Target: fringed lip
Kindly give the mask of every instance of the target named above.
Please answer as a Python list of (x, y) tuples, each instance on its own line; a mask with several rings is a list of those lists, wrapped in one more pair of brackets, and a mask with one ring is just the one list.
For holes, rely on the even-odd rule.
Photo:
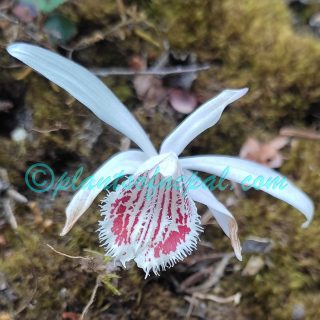
[(195, 204), (189, 195), (185, 192), (183, 185), (178, 188), (172, 185), (164, 185), (160, 186), (163, 176), (157, 172), (153, 183), (158, 186), (152, 197), (148, 197), (148, 189), (147, 185), (150, 179), (148, 171), (138, 176), (135, 181), (146, 180), (144, 189), (135, 185), (127, 187), (126, 181), (115, 191), (110, 193), (104, 200), (102, 206), (102, 213), (104, 220), (100, 222), (99, 235), (102, 244), (105, 248), (107, 254), (118, 260), (125, 266), (128, 261), (133, 260), (145, 271), (146, 277), (152, 272), (158, 275), (160, 271), (173, 266), (177, 261), (182, 260), (196, 248), (199, 234), (202, 230), (199, 216)]

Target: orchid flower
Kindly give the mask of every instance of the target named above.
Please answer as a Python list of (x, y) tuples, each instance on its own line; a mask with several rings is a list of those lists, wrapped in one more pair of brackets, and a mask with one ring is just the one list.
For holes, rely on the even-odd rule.
[[(230, 156), (212, 155), (184, 157), (178, 157), (190, 142), (204, 131), (217, 123), (226, 107), (247, 93), (247, 88), (236, 90), (225, 90), (217, 96), (205, 103), (183, 121), (163, 142), (158, 153), (145, 132), (133, 116), (109, 89), (93, 74), (81, 66), (57, 54), (36, 46), (22, 43), (15, 43), (8, 46), (7, 50), (14, 57), (20, 60), (68, 92), (87, 107), (99, 118), (135, 142), (140, 149), (130, 150), (118, 153), (101, 165), (93, 175), (96, 180), (114, 176), (119, 172), (123, 172), (135, 180), (143, 178), (147, 181), (154, 178), (157, 183), (164, 177), (192, 176), (192, 170), (221, 176), (225, 168), (229, 169), (227, 179), (239, 183), (249, 175), (255, 178), (261, 176), (267, 178), (283, 177), (275, 171), (254, 162)], [(158, 188), (151, 198), (147, 197), (148, 188), (138, 188), (135, 184), (129, 187), (122, 184), (114, 191), (108, 193), (101, 205), (104, 218), (100, 223), (99, 232), (100, 239), (108, 254), (125, 266), (128, 261), (133, 260), (148, 274), (152, 271), (156, 274), (187, 256), (197, 245), (199, 234), (202, 230), (195, 202), (206, 205), (226, 235), (230, 238), (236, 257), (241, 260), (241, 249), (236, 221), (231, 213), (212, 193), (206, 185), (196, 189), (188, 190), (182, 180), (182, 189), (172, 188)], [(307, 226), (313, 217), (314, 207), (312, 202), (305, 193), (288, 181), (284, 189), (275, 189), (262, 186), (262, 190), (288, 203), (298, 209), (308, 219), (302, 226)], [(75, 195), (66, 209), (66, 223), (60, 235), (65, 235), (89, 207), (101, 191), (100, 188), (82, 188)]]

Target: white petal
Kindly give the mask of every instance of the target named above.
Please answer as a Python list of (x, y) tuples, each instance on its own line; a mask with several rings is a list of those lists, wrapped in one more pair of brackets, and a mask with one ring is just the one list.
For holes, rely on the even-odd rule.
[[(231, 212), (218, 200), (204, 183), (202, 184), (194, 188), (190, 185), (187, 189), (188, 193), (193, 200), (197, 202), (201, 203), (207, 206), (212, 213), (218, 223), (225, 233), (231, 240), (232, 245), (236, 256), (242, 262), (241, 247), (237, 232), (238, 228), (237, 223)], [(184, 169), (184, 173), (189, 180), (193, 174), (189, 171)]]
[(115, 155), (104, 163), (92, 176), (92, 181), (91, 179), (85, 184), (81, 188), (72, 199), (66, 209), (66, 222), (61, 234), (61, 236), (65, 235), (72, 227), (75, 223), (90, 206), (94, 200), (106, 185), (101, 182), (106, 181), (109, 183), (123, 175), (134, 173), (138, 166), (148, 158), (143, 152), (136, 150), (130, 150), (128, 151), (122, 152)]
[(161, 146), (160, 153), (175, 152), (178, 156), (190, 142), (201, 133), (217, 123), (220, 118), (222, 113), (227, 106), (247, 93), (248, 88), (237, 90), (225, 90), (217, 96), (210, 100), (200, 107), (185, 120), (165, 139)]
[(64, 89), (87, 107), (99, 118), (125, 135), (133, 141), (144, 151), (151, 156), (157, 154), (145, 132), (140, 125), (128, 110), (106, 86), (103, 82), (85, 68), (51, 51), (35, 46), (23, 43), (14, 43), (7, 47), (8, 52), (14, 57), (20, 60), (44, 76)]
[[(238, 158), (239, 157), (219, 156), (199, 156), (195, 157), (180, 158), (180, 162), (182, 167), (193, 170), (198, 170), (219, 176), (222, 174), (226, 173), (226, 179), (240, 183), (245, 181), (244, 185), (251, 185), (255, 179), (259, 179), (263, 178), (265, 182), (270, 183), (258, 188), (272, 195), (273, 196), (286, 202), (293, 206), (303, 213), (307, 220), (302, 226), (307, 227), (313, 218), (314, 212), (314, 205), (310, 198), (302, 191), (284, 177), (277, 172), (254, 162)], [(282, 178), (284, 181), (283, 188), (280, 187), (281, 185), (276, 186), (276, 181), (280, 182)]]

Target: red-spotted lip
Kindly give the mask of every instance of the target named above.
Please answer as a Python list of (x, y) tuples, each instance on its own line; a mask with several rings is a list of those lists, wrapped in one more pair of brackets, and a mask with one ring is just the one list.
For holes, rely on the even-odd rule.
[[(134, 260), (140, 268), (144, 269), (147, 276), (151, 270), (157, 275), (161, 269), (171, 266), (192, 252), (196, 247), (198, 236), (202, 229), (200, 225), (200, 220), (194, 201), (182, 189), (167, 185), (160, 186), (163, 176), (157, 173), (153, 183), (158, 186), (152, 196), (148, 196), (148, 187), (140, 188), (135, 185), (126, 188), (126, 181), (115, 192), (111, 192), (103, 201), (102, 210), (105, 219), (100, 222), (100, 239), (108, 254), (114, 257), (124, 265), (130, 260)], [(145, 177), (147, 184), (151, 179), (147, 172), (137, 177)]]

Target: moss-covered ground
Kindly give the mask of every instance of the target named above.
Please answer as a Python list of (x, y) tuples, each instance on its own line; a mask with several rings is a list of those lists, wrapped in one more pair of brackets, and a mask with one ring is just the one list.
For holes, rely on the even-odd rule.
[[(195, 140), (183, 154), (222, 154), (237, 155), (245, 139), (250, 136), (266, 141), (278, 135), (280, 129), (285, 126), (316, 130), (320, 128), (319, 116), (320, 100), (320, 40), (304, 27), (293, 27), (293, 14), (283, 0), (250, 0), (124, 1), (124, 9), (134, 22), (120, 25), (124, 14), (112, 1), (85, 0), (78, 3), (70, 1), (56, 9), (78, 25), (78, 35), (65, 46), (72, 46), (85, 37), (89, 38), (96, 29), (105, 33), (105, 38), (73, 53), (73, 58), (87, 67), (128, 66), (128, 57), (133, 54), (159, 55), (163, 50), (163, 42), (167, 41), (173, 50), (196, 53), (199, 61), (212, 65), (208, 71), (201, 72), (194, 84), (194, 89), (204, 101), (226, 87), (238, 88), (246, 86), (251, 89), (246, 96), (226, 110), (218, 124)], [(30, 200), (36, 202), (43, 219), (39, 222), (33, 209), (17, 204), (15, 211), (19, 227), (15, 232), (6, 224), (0, 224), (0, 270), (6, 280), (6, 288), (2, 291), (0, 283), (0, 319), (67, 319), (68, 312), (80, 315), (87, 303), (101, 271), (93, 259), (88, 266), (82, 259), (71, 259), (52, 251), (47, 244), (66, 254), (74, 256), (96, 256), (86, 249), (101, 252), (96, 231), (100, 216), (97, 200), (66, 237), (59, 237), (65, 218), (64, 210), (72, 195), (72, 191), (60, 192), (54, 200), (49, 192), (36, 194), (25, 185), (24, 173), (32, 163), (43, 162), (51, 166), (58, 176), (67, 170), (70, 174), (82, 165), (88, 175), (111, 155), (119, 150), (121, 135), (98, 121), (87, 109), (37, 74), (31, 72), (20, 81), (22, 68), (5, 68), (14, 63), (3, 49), (1, 54), (0, 99), (13, 101), (14, 107), (8, 114), (0, 113), (0, 167), (7, 169), (11, 184)], [(304, 319), (320, 319), (320, 225), (319, 218), (320, 188), (320, 140), (294, 139), (284, 153), (286, 159), (280, 170), (306, 192), (313, 199), (316, 209), (314, 220), (308, 229), (299, 228), (304, 219), (299, 212), (281, 201), (259, 192), (251, 192), (230, 207), (238, 222), (241, 242), (250, 235), (272, 239), (273, 248), (262, 256), (265, 266), (255, 276), (243, 276), (242, 272), (251, 254), (245, 254), (243, 263), (232, 259), (218, 285), (208, 291), (224, 297), (240, 292), (242, 296), (239, 304), (220, 304), (204, 300), (195, 305), (189, 319), (291, 319), (298, 305), (304, 309)], [(194, 272), (181, 263), (157, 277), (150, 277), (145, 281), (142, 271), (133, 265), (126, 270), (116, 271), (117, 278), (108, 279), (98, 289), (95, 300), (87, 314), (87, 319), (185, 319), (189, 309), (186, 293), (179, 291), (177, 284)], [(183, 118), (182, 114), (165, 109), (145, 110), (136, 96), (129, 77), (120, 76), (103, 79), (139, 119), (158, 148), (163, 139)], [(201, 238), (202, 242), (211, 246), (202, 246), (193, 255), (229, 252), (231, 248), (229, 241), (216, 224), (209, 224)], [(18, 143), (10, 140), (10, 132), (17, 126), (24, 126), (28, 133), (27, 139)], [(303, 22), (319, 9), (315, 1), (300, 16)], [(3, 46), (14, 39), (3, 28), (0, 41)], [(220, 193), (218, 197), (225, 201), (235, 196), (231, 193)], [(30, 37), (20, 32), (20, 40), (32, 41)], [(35, 43), (47, 45), (46, 39), (41, 38)]]

